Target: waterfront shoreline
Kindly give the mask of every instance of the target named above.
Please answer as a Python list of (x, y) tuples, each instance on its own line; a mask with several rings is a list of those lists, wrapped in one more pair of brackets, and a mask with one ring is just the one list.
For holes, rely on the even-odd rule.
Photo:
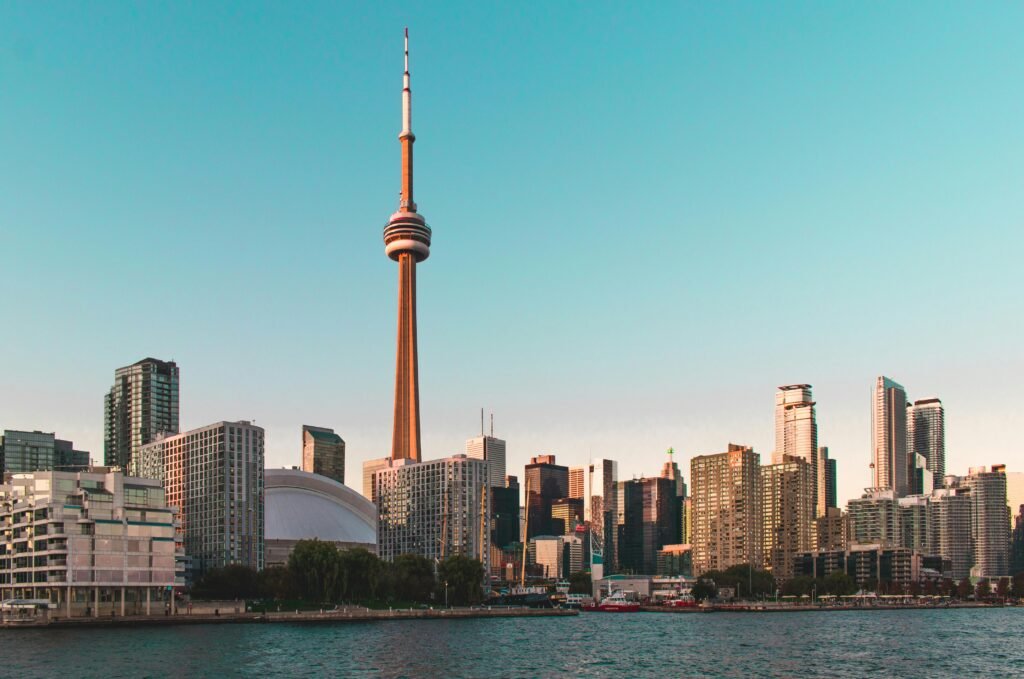
[(811, 612), (868, 611), (915, 610), (983, 609), (1000, 609), (1017, 607), (980, 603), (957, 603), (952, 604), (933, 606), (884, 604), (861, 606), (817, 606), (808, 605), (804, 606), (796, 605), (780, 606), (755, 604), (751, 605), (697, 607), (679, 608), (656, 606), (641, 606), (641, 612), (655, 612), (681, 614), (728, 612), (749, 613), (788, 613)]
[(3, 629), (13, 629), (121, 627), (159, 627), (202, 624), (270, 624), (274, 623), (319, 624), (371, 622), (394, 620), (440, 620), (486, 618), (535, 617), (553, 617), (576, 616), (580, 612), (566, 609), (497, 608), (401, 609), (380, 610), (357, 607), (336, 610), (256, 613), (192, 614), (105, 617), (57, 618), (43, 622), (14, 624), (6, 622), (0, 624)]

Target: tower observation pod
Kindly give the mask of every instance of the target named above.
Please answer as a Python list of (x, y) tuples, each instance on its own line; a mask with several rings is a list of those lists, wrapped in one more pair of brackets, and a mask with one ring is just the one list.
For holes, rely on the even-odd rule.
[(399, 135), (402, 165), (399, 209), (391, 217), (383, 232), (386, 255), (399, 265), (398, 303), (398, 326), (392, 459), (410, 459), (419, 462), (421, 458), (416, 307), (416, 264), (428, 258), (431, 239), (431, 230), (417, 210), (413, 195), (413, 147), (415, 136), (412, 131), (411, 98), (408, 39), (408, 28), (405, 32), (405, 62), (402, 97), (403, 125)]

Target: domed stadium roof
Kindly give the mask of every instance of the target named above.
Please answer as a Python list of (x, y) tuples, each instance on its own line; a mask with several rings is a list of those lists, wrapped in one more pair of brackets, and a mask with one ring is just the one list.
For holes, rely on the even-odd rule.
[(265, 474), (265, 540), (286, 540), (317, 539), (330, 542), (376, 544), (377, 513), (375, 505), (353, 489), (326, 477), (294, 469), (266, 469)]

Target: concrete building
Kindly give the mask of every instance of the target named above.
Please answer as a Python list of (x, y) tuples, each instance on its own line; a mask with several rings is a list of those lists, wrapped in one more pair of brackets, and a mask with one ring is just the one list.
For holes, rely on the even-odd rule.
[(886, 377), (882, 376), (877, 378), (872, 402), (873, 486), (879, 489), (892, 489), (897, 497), (903, 497), (910, 492), (909, 479), (912, 462), (907, 449), (907, 402), (906, 391), (901, 385)]
[(377, 471), (387, 468), (391, 458), (378, 458), (364, 461), (362, 468), (362, 479), (363, 487), (362, 494), (372, 502), (376, 503), (376, 488), (374, 484), (374, 475)]
[(778, 581), (785, 581), (793, 577), (793, 560), (796, 554), (813, 549), (816, 531), (815, 520), (814, 489), (816, 481), (813, 475), (815, 469), (804, 458), (786, 455), (779, 463), (760, 467), (763, 526), (762, 530), (764, 565)]
[(264, 429), (246, 421), (230, 422), (222, 421), (180, 434), (160, 438), (141, 447), (132, 458), (132, 474), (163, 480), (167, 493), (167, 503), (178, 510), (180, 525), (179, 539), (191, 563), (193, 578), (211, 569), (237, 564), (260, 570), (264, 567)]
[(836, 507), (827, 507), (825, 516), (816, 518), (816, 550), (845, 550), (849, 543), (850, 528), (848, 516)]
[(25, 431), (5, 430), (0, 439), (0, 470), (12, 473), (23, 473), (35, 471), (47, 471), (58, 470), (71, 471), (87, 469), (90, 465), (90, 454), (86, 451), (75, 450), (72, 442), (55, 438), (55, 434), (36, 431), (29, 432)]
[(912, 495), (897, 499), (897, 507), (898, 529), (900, 537), (900, 546), (922, 554), (931, 554), (935, 553), (933, 542), (934, 532), (931, 523), (931, 500), (930, 495)]
[(975, 563), (972, 575), (989, 578), (1009, 575), (1009, 555), (1010, 533), (1009, 515), (1007, 509), (1005, 465), (993, 465), (990, 471), (985, 467), (970, 468), (968, 476), (962, 482), (969, 491), (971, 500), (971, 516)]
[(127, 469), (134, 453), (142, 446), (154, 440), (159, 435), (177, 434), (179, 430), (179, 369), (174, 361), (167, 362), (152, 358), (147, 358), (116, 370), (114, 384), (105, 399), (104, 461), (106, 465)]
[(483, 435), (479, 437), (468, 439), (465, 448), (465, 454), (470, 458), (488, 461), (489, 471), (489, 485), (493, 488), (504, 488), (506, 476), (506, 441), (495, 437)]
[(489, 479), (487, 462), (456, 454), (447, 458), (416, 463), (408, 459), (392, 459), (387, 467), (374, 473), (376, 487), (378, 554), (384, 560), (391, 561), (399, 555), (409, 553), (440, 560), (456, 553), (478, 559), (484, 564), (485, 572), (490, 572)]
[(836, 571), (841, 571), (852, 577), (860, 588), (872, 590), (883, 583), (905, 590), (913, 582), (919, 582), (922, 578), (922, 572), (928, 563), (924, 556), (906, 548), (864, 544), (851, 546), (845, 550), (822, 550), (798, 554), (794, 562), (794, 575), (824, 578)]
[(345, 442), (333, 429), (306, 425), (302, 426), (302, 470), (312, 474), (317, 474), (334, 480), (341, 484), (345, 484)]
[(332, 478), (296, 469), (266, 469), (264, 473), (265, 566), (286, 565), (290, 554), (298, 541), (313, 539), (331, 543), (341, 549), (357, 547), (376, 552), (377, 526), (377, 512), (374, 504), (355, 491)]
[(934, 488), (934, 474), (928, 469), (926, 458), (920, 454), (912, 454), (913, 461), (913, 465), (910, 470), (909, 482), (910, 492), (911, 495), (930, 495)]
[(163, 486), (156, 480), (129, 477), (99, 467), (89, 472), (38, 472), (8, 475), (0, 489), (0, 598), (48, 599), (54, 607), (52, 617), (112, 616), (163, 612), (165, 597), (176, 582), (175, 518), (173, 509), (167, 506)]
[(885, 547), (900, 546), (896, 491), (888, 489), (867, 489), (861, 498), (848, 501), (848, 513), (851, 525), (850, 544), (879, 544)]
[(725, 569), (736, 564), (763, 564), (761, 531), (763, 526), (760, 480), (759, 455), (747, 446), (730, 444), (727, 453), (697, 456), (691, 460), (692, 510), (691, 530), (694, 574), (699, 575), (709, 570)]
[(558, 531), (551, 519), (551, 508), (553, 500), (568, 497), (568, 468), (556, 464), (555, 455), (540, 455), (532, 458), (530, 464), (525, 466), (526, 487), (527, 539), (540, 535), (557, 535)]
[(772, 456), (773, 464), (783, 463), (784, 456), (798, 457), (806, 461), (811, 467), (812, 478), (814, 479), (813, 502), (816, 516), (824, 515), (825, 505), (824, 491), (819, 491), (819, 487), (824, 487), (824, 469), (820, 468), (817, 424), (811, 384), (793, 384), (779, 387), (776, 392), (775, 403), (775, 449)]
[(540, 577), (553, 580), (560, 579), (568, 579), (572, 574), (583, 570), (583, 549), (582, 540), (576, 536), (564, 535), (562, 536), (538, 536), (530, 540), (528, 547), (528, 553), (529, 563), (535, 567), (534, 572)]
[(934, 489), (942, 486), (945, 475), (945, 447), (944, 408), (939, 398), (929, 398), (915, 401), (912, 405), (907, 405), (908, 454), (913, 461), (915, 455), (920, 455), (924, 460), (924, 468), (930, 472), (932, 477), (929, 481)]

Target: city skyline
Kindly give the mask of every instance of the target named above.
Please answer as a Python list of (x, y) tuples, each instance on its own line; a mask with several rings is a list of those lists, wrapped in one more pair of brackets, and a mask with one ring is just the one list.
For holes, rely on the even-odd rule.
[[(926, 162), (913, 152), (943, 137), (980, 87), (989, 113), (1018, 110), (1021, 97), (1000, 90), (1013, 74), (993, 69), (986, 79), (949, 85), (939, 108), (913, 104), (937, 96), (937, 79), (891, 90), (927, 44), (899, 47), (894, 28), (878, 27), (876, 52), (855, 43), (846, 54), (895, 65), (881, 84), (848, 83), (878, 128), (857, 125), (847, 95), (811, 87), (843, 58), (796, 71), (794, 82), (760, 84), (743, 70), (767, 44), (723, 10), (653, 12), (625, 34), (607, 33), (615, 12), (597, 9), (553, 51), (550, 27), (509, 19), (501, 33), (442, 31), (440, 17), (409, 17), (426, 51), (422, 116), (431, 131), (421, 188), (445, 228), (446, 261), (433, 269), (423, 309), (424, 460), (460, 452), (481, 405), (495, 411), (513, 472), (534, 455), (552, 453), (568, 467), (602, 457), (620, 461), (620, 479), (656, 474), (667, 446), (680, 451), (680, 464), (733, 443), (751, 445), (764, 461), (772, 452), (771, 394), (778, 384), (814, 384), (820, 442), (838, 462), (840, 505), (870, 485), (870, 382), (878, 375), (893, 376), (915, 397), (937, 395), (947, 410), (946, 470), (959, 475), (975, 465), (1023, 466), (1010, 429), (1019, 401), (1011, 383), (1023, 365), (1013, 345), (1021, 324), (1012, 299), (1019, 282), (1011, 257), (1021, 211), (998, 188), (1019, 185), (1020, 169), (1008, 161), (1019, 138), (1001, 126), (953, 128), (964, 149)], [(317, 47), (285, 43), (282, 58), (307, 76), (286, 87), (268, 58), (255, 62), (272, 73), (264, 84), (237, 59), (238, 79), (215, 67), (213, 77), (236, 84), (216, 93), (185, 66), (204, 50), (173, 32), (165, 52), (113, 39), (108, 53), (96, 41), (125, 36), (116, 7), (109, 25), (59, 25), (47, 39), (18, 29), (46, 19), (29, 8), (7, 8), (19, 21), (0, 22), (18, 65), (0, 121), (6, 155), (0, 174), (18, 200), (0, 207), (0, 232), (14, 257), (0, 279), (14, 294), (9, 314), (34, 320), (38, 337), (5, 342), (0, 427), (56, 432), (102, 458), (101, 399), (113, 369), (150, 355), (181, 365), (181, 431), (221, 420), (253, 419), (267, 431), (267, 464), (297, 465), (296, 433), (306, 420), (330, 425), (349, 443), (348, 484), (363, 460), (387, 455), (394, 312), (392, 270), (379, 256), (380, 186), (390, 186), (394, 24), (389, 12), (363, 18), (372, 28), (304, 29)], [(783, 350), (807, 331), (783, 324), (760, 285), (766, 273), (797, 264), (804, 268), (818, 341), (799, 353)], [(943, 278), (943, 290), (914, 289), (923, 300), (933, 293), (959, 321), (920, 313), (870, 278), (897, 260), (908, 285), (928, 276)], [(681, 228), (685, 251), (724, 253), (659, 273), (656, 243)], [(800, 109), (812, 92), (832, 125), (853, 126), (849, 142), (832, 139)], [(774, 68), (796, 63), (817, 43), (805, 36), (775, 55)], [(983, 12), (968, 34), (1004, 48), (996, 22)], [(284, 332), (297, 311), (315, 310), (319, 322), (314, 333)], [(755, 133), (773, 132), (772, 122), (791, 133), (788, 146), (760, 146)], [(993, 46), (957, 72), (1010, 61)], [(63, 126), (39, 112), (77, 105), (76, 126)], [(780, 251), (768, 241), (781, 224), (804, 241)], [(228, 42), (244, 56), (256, 48), (260, 26)], [(682, 186), (681, 208), (664, 225), (661, 203)], [(141, 35), (170, 17), (149, 8), (140, 12)], [(898, 341), (874, 327), (885, 322), (915, 330)], [(755, 100), (766, 105), (769, 122), (740, 113)], [(630, 56), (618, 67), (596, 53), (607, 47)], [(723, 133), (739, 131), (745, 153), (730, 152)], [(471, 12), (457, 27), (484, 26), (494, 18)], [(825, 167), (809, 162), (811, 141), (823, 143)], [(472, 65), (468, 79), (450, 83), (455, 63)], [(55, 274), (40, 282), (29, 267), (42, 260)], [(818, 9), (807, 21), (835, 19), (840, 10)], [(181, 263), (155, 277), (161, 254)], [(139, 112), (153, 122), (111, 128)], [(258, 108), (283, 91), (291, 104)], [(756, 205), (751, 212), (720, 206), (722, 200)], [(221, 324), (226, 307), (248, 324)], [(593, 138), (600, 152), (561, 137)], [(478, 168), (483, 139), (494, 162)], [(159, 101), (183, 122), (150, 110)], [(611, 78), (613, 97), (600, 94), (602, 78)], [(764, 103), (768, 84), (787, 88)], [(100, 156), (90, 146), (98, 139), (111, 142)], [(694, 25), (725, 41), (716, 48)], [(214, 113), (206, 124), (195, 121), (206, 105)], [(632, 97), (645, 102), (640, 112), (622, 103)], [(593, 105), (580, 117), (578, 102), (587, 95)], [(789, 171), (794, 183), (765, 181)], [(162, 77), (177, 86), (158, 96)], [(508, 140), (489, 133), (502, 121)], [(858, 143), (881, 157), (857, 156)], [(139, 322), (143, 299), (154, 314)], [(574, 246), (586, 255), (564, 264)], [(892, 168), (874, 180), (879, 160)], [(590, 334), (595, 318), (609, 329)], [(78, 74), (76, 90), (59, 87)]]

